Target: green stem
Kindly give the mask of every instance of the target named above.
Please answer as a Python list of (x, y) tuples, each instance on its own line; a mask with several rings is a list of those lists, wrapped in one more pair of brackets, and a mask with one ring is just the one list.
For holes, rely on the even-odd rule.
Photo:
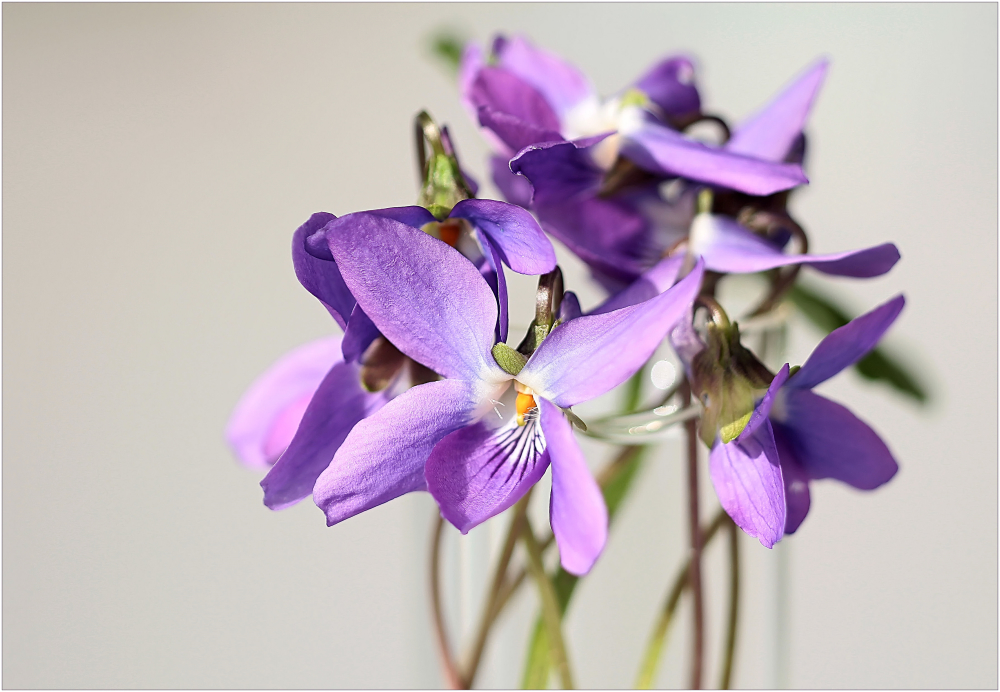
[(541, 549), (526, 517), (523, 523), (522, 535), (529, 558), (528, 567), (538, 586), (543, 616), (547, 630), (551, 657), (560, 675), (564, 689), (574, 689), (574, 685), (566, 649), (561, 630), (561, 611), (556, 593), (551, 581), (546, 573), (542, 559)]
[(519, 501), (515, 508), (502, 553), (498, 562), (480, 621), (479, 627), (463, 677), (464, 687), (471, 688), (474, 682), (489, 633), (495, 619), (518, 584), (505, 591), (507, 570), (518, 538), (521, 533), (527, 510), (533, 487)]
[[(690, 689), (701, 689), (704, 652), (704, 612), (701, 567), (701, 560), (703, 541), (700, 523), (698, 473), (698, 445), (697, 422), (693, 419), (686, 422), (688, 498), (691, 554), (688, 574), (692, 595), (693, 638), (691, 664)], [(686, 384), (683, 389), (683, 407), (689, 407), (691, 402), (691, 384)]]
[[(651, 689), (658, 669), (658, 665), (666, 642), (666, 637), (682, 593), (689, 584), (689, 571), (692, 563), (690, 556), (681, 570), (676, 576), (666, 599), (663, 610), (650, 636), (636, 684), (636, 689)], [(712, 521), (703, 531), (703, 546), (707, 546), (728, 517), (721, 508)]]
[(445, 520), (439, 514), (437, 518), (432, 541), (430, 561), (430, 575), (433, 619), (438, 647), (447, 683), (451, 689), (463, 689), (463, 682), (457, 666), (452, 655), (445, 626), (440, 595), (440, 570), (439, 566), (441, 541)]
[(734, 658), (738, 620), (740, 567), (739, 558), (739, 529), (731, 519), (727, 523), (727, 528), (729, 535), (731, 577), (730, 584), (730, 603), (726, 644), (720, 683), (720, 689), (726, 690), (730, 689), (731, 678)]

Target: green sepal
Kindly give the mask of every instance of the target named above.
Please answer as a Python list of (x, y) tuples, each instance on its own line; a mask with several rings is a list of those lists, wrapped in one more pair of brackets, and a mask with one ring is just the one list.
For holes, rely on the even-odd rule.
[(444, 220), (459, 201), (469, 198), (462, 180), (457, 160), (453, 157), (441, 152), (434, 152), (428, 161), (426, 176), (419, 200), (419, 204), (429, 210), (439, 221)]
[(585, 433), (588, 428), (584, 421), (568, 408), (561, 408), (562, 411), (573, 426), (575, 426)]
[(494, 345), (492, 349), (492, 355), (499, 366), (508, 373), (517, 376), (528, 360), (523, 355), (503, 342)]
[[(923, 384), (893, 356), (889, 354), (881, 347), (877, 347), (854, 365), (855, 370), (863, 377), (870, 380), (883, 382), (921, 403), (926, 403), (928, 394)], [(815, 325), (827, 333), (847, 324), (852, 318), (830, 299), (796, 283), (787, 294), (792, 303)]]
[(466, 42), (457, 34), (449, 30), (441, 29), (430, 40), (430, 49), (433, 55), (439, 59), (453, 74), (457, 74), (460, 66), (464, 46)]
[(741, 345), (738, 326), (735, 322), (724, 327), (711, 322), (708, 326), (706, 347), (692, 361), (693, 388), (702, 403), (704, 409), (699, 430), (701, 438), (710, 448), (718, 435), (724, 443), (732, 442), (743, 431), (749, 421), (757, 401), (764, 395), (773, 379), (773, 374), (748, 350)]

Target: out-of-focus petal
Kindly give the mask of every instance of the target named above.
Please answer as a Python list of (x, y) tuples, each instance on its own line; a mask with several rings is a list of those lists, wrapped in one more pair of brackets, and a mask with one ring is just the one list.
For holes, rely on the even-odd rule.
[(668, 116), (680, 116), (700, 112), (700, 98), (694, 82), (694, 65), (688, 57), (675, 55), (656, 64), (635, 83), (636, 87), (642, 91)]
[(559, 408), (543, 398), (539, 400), (540, 418), (552, 467), (552, 486), (550, 502), (550, 522), (560, 553), (560, 561), (565, 570), (577, 576), (588, 573), (606, 545), (608, 526), (608, 514), (600, 489), (588, 468), (584, 457), (573, 435), (571, 426)]
[(484, 105), (478, 109), (477, 118), (480, 125), (492, 133), (512, 152), (516, 152), (525, 147), (538, 143), (563, 141), (563, 137), (557, 131), (544, 128), (515, 116)]
[(738, 442), (753, 435), (757, 429), (767, 418), (774, 404), (779, 391), (789, 377), (789, 365), (786, 363), (775, 376), (761, 401), (757, 403), (745, 427), (733, 441)]
[(789, 388), (804, 389), (811, 389), (858, 361), (874, 348), (883, 335), (894, 322), (905, 305), (905, 297), (900, 295), (833, 331), (820, 342), (802, 367), (788, 382)]
[(556, 256), (550, 242), (532, 215), (520, 207), (509, 203), (482, 199), (467, 199), (456, 204), (449, 216), (453, 218), (464, 218), (487, 236), (494, 249), (498, 251), (502, 261), (514, 271), (522, 274), (539, 275), (553, 270), (556, 265)]
[(714, 147), (692, 140), (664, 126), (647, 121), (643, 126), (631, 130), (624, 137), (621, 148), (622, 155), (649, 171), (668, 176), (676, 176), (761, 196), (792, 188), (809, 182), (798, 164), (776, 163), (734, 153), (722, 148)]
[(458, 73), (458, 88), (461, 102), (472, 119), (476, 121), (478, 107), (472, 102), (471, 95), (472, 85), (479, 71), (486, 64), (481, 46), (473, 42), (469, 42), (464, 49), (460, 61)]
[(491, 427), (490, 413), (484, 420), (453, 432), (438, 443), (427, 460), (426, 469), (427, 488), (437, 501), (443, 516), (464, 533), (516, 503), (533, 484), (543, 475), (549, 464), (549, 458), (545, 451), (545, 441), (537, 420), (531, 420), (519, 427), (513, 419), (499, 428)]
[(507, 70), (486, 66), (480, 69), (470, 88), (470, 100), (479, 108), (486, 106), (492, 111), (506, 114), (541, 130), (559, 133), (560, 129), (560, 120), (543, 95), (533, 85)]
[(561, 407), (568, 407), (603, 394), (624, 381), (644, 364), (680, 318), (687, 312), (700, 289), (704, 268), (700, 260), (694, 270), (672, 288), (642, 303), (599, 315), (583, 316), (555, 328), (544, 340), (518, 375), (518, 380)]
[[(344, 281), (337, 265), (332, 259), (323, 259), (310, 252), (307, 247), (308, 239), (321, 233), (325, 226), (337, 218), (332, 214), (321, 212), (311, 215), (309, 220), (294, 232), (292, 244), (292, 256), (295, 273), (301, 284), (324, 305), (341, 328), (345, 329), (356, 302)], [(344, 232), (352, 232), (348, 229)]]
[(604, 171), (595, 163), (591, 153), (593, 148), (609, 136), (608, 134), (572, 142), (545, 142), (525, 148), (510, 160), (510, 170), (525, 176), (534, 188), (533, 204), (551, 204), (569, 201), (577, 202), (582, 199), (596, 195), (602, 186)]
[(365, 351), (380, 334), (378, 329), (360, 306), (356, 305), (351, 314), (343, 339), (342, 348), (344, 360), (348, 362), (354, 362), (359, 360)]
[(493, 181), (507, 201), (529, 209), (533, 194), (533, 187), (526, 177), (514, 173), (510, 170), (508, 157), (493, 155), (489, 158)]
[(817, 94), (824, 80), (828, 67), (828, 60), (822, 59), (797, 78), (763, 109), (736, 128), (725, 147), (729, 151), (772, 161), (785, 161), (796, 139), (802, 131)]
[(340, 353), (341, 337), (333, 336), (309, 342), (282, 356), (251, 384), (235, 407), (226, 427), (226, 438), (238, 458), (247, 466), (265, 469), (274, 463), (292, 439), (307, 405), (313, 394), (334, 364), (341, 360)]
[(556, 113), (561, 115), (578, 103), (596, 94), (588, 79), (576, 68), (553, 53), (536, 47), (520, 36), (515, 36), (497, 44), (497, 57), (499, 66), (513, 73), (536, 88), (546, 99)]
[(675, 282), (685, 258), (683, 254), (664, 258), (651, 268), (645, 272), (634, 282), (625, 289), (612, 296), (588, 314), (594, 315), (601, 314), (640, 303), (650, 299), (670, 288)]
[(803, 468), (812, 479), (834, 478), (861, 490), (871, 490), (890, 480), (898, 470), (898, 466), (887, 446), (875, 432), (846, 408), (810, 390), (787, 390), (782, 418), (774, 424), (780, 425)]
[(786, 509), (781, 469), (770, 423), (766, 422), (753, 435), (740, 442), (734, 441), (724, 445), (718, 438), (711, 451), (709, 465), (712, 482), (722, 506), (737, 525), (747, 533), (757, 538), (765, 547), (770, 548), (783, 536), (786, 519)]
[(890, 270), (900, 258), (896, 245), (888, 243), (868, 248), (824, 255), (803, 254), (799, 255), (786, 255), (777, 247), (743, 227), (734, 220), (722, 215), (698, 214), (692, 223), (690, 235), (690, 251), (705, 258), (707, 268), (714, 271), (730, 273), (751, 273), (796, 264), (806, 265), (828, 274), (866, 278), (881, 275)]
[(328, 526), (412, 491), (425, 489), (424, 465), (434, 446), (449, 434), (469, 423), (480, 394), (472, 383), (455, 380), (443, 380), (413, 387), (391, 401), (378, 411), (357, 424), (340, 447), (329, 466), (318, 479), (313, 490), (314, 501), (326, 513)]
[(786, 513), (785, 534), (791, 534), (795, 532), (806, 516), (810, 508), (811, 501), (810, 492), (808, 484), (809, 478), (799, 462), (797, 457), (781, 426), (772, 426), (775, 444), (780, 460), (785, 491), (786, 507)]
[(402, 352), (420, 363), (449, 378), (475, 379), (500, 372), (491, 355), (494, 331), (498, 316), (496, 299), (476, 267), (453, 248), (417, 229), (393, 220), (364, 213), (342, 217), (327, 227), (327, 239), (345, 280), (360, 305), (386, 338)]
[(385, 395), (366, 393), (360, 385), (359, 371), (356, 365), (341, 362), (334, 366), (322, 381), (305, 411), (294, 437), (285, 451), (261, 482), (264, 493), (264, 505), (276, 510), (291, 506), (309, 495), (318, 477), (328, 466), (339, 448), (353, 427), (366, 416), (379, 409), (386, 401)]

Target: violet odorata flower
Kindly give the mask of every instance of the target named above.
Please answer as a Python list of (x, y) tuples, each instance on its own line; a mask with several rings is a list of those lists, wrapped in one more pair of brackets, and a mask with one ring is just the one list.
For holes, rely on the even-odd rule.
[[(608, 513), (562, 410), (602, 394), (624, 381), (646, 361), (674, 324), (690, 307), (702, 280), (701, 264), (671, 289), (641, 303), (599, 315), (579, 317), (555, 326), (529, 358), (520, 360), (494, 336), (499, 306), (480, 273), (450, 248), (410, 226), (386, 217), (362, 213), (340, 218), (327, 227), (326, 238), (346, 285), (381, 332), (406, 355), (446, 378), (413, 387), (353, 427), (314, 487), (313, 496), (331, 525), (411, 491), (429, 489), (448, 520), (464, 533), (515, 503), (552, 464), (551, 521), (564, 568), (575, 574), (587, 573), (604, 547)], [(497, 351), (507, 366), (498, 366)]]

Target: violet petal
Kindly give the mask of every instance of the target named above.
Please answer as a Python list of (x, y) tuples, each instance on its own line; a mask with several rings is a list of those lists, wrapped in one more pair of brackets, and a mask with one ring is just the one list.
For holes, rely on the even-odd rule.
[(740, 442), (733, 441), (724, 445), (718, 438), (710, 453), (709, 469), (712, 482), (722, 506), (738, 526), (750, 535), (756, 537), (765, 547), (770, 548), (783, 536), (786, 519), (786, 508), (781, 470), (770, 423), (766, 421), (753, 435)]
[(556, 257), (552, 245), (532, 215), (521, 207), (500, 201), (480, 199), (466, 199), (456, 204), (449, 216), (453, 218), (464, 218), (488, 237), (492, 246), (499, 254), (504, 263), (514, 271), (522, 274), (539, 275), (553, 270), (556, 265)]
[(550, 502), (550, 521), (560, 554), (560, 562), (566, 571), (579, 576), (588, 573), (606, 545), (608, 526), (608, 514), (600, 488), (586, 465), (586, 461), (573, 435), (571, 426), (562, 413), (554, 404), (543, 398), (538, 400), (541, 422), (552, 467), (552, 486)]
[(791, 534), (795, 532), (805, 518), (810, 508), (811, 500), (808, 482), (809, 478), (799, 461), (790, 442), (787, 438), (783, 428), (779, 425), (772, 425), (775, 445), (779, 455), (785, 491), (786, 513), (785, 534)]
[(444, 437), (467, 424), (479, 401), (473, 384), (457, 380), (442, 380), (411, 388), (356, 425), (340, 447), (332, 462), (317, 480), (313, 492), (314, 501), (326, 513), (328, 525), (333, 525), (359, 513), (412, 491), (425, 489), (424, 465), (434, 446)]
[(684, 56), (675, 56), (663, 60), (652, 67), (634, 84), (642, 91), (668, 116), (680, 116), (699, 112), (701, 107), (699, 94), (694, 83), (694, 67), (692, 61)]
[(532, 45), (522, 37), (516, 35), (498, 44), (497, 58), (499, 66), (513, 73), (530, 84), (541, 93), (556, 112), (561, 115), (583, 100), (596, 94), (585, 75), (576, 68), (555, 54)]
[(250, 467), (266, 469), (272, 465), (292, 440), (306, 407), (320, 384), (335, 363), (341, 360), (340, 351), (341, 337), (333, 336), (312, 341), (285, 354), (254, 380), (239, 400), (226, 426), (226, 439), (241, 462)]
[(301, 284), (325, 306), (342, 330), (346, 328), (347, 322), (356, 303), (354, 298), (344, 281), (337, 265), (332, 259), (322, 259), (309, 252), (306, 245), (307, 239), (323, 230), (327, 224), (338, 219), (334, 215), (322, 212), (311, 215), (309, 220), (294, 232), (292, 244), (292, 256), (295, 273)]

